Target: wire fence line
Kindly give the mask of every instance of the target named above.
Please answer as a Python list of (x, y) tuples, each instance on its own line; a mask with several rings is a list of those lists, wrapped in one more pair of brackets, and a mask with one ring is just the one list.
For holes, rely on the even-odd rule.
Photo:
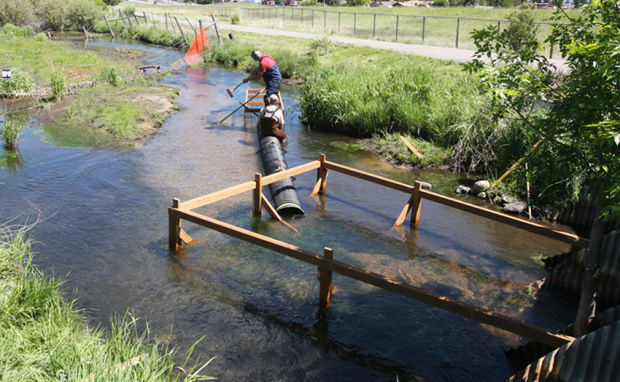
[[(481, 29), (490, 26), (495, 26), (500, 30), (509, 26), (510, 20), (447, 16), (436, 16), (401, 14), (392, 14), (376, 12), (364, 12), (342, 11), (305, 7), (257, 6), (250, 6), (238, 4), (224, 3), (225, 4), (197, 5), (168, 4), (162, 5), (147, 4), (139, 6), (154, 7), (160, 10), (190, 12), (194, 17), (199, 14), (212, 14), (220, 17), (231, 18), (237, 14), (246, 24), (277, 29), (293, 30), (340, 35), (410, 44), (417, 44), (465, 49), (474, 49), (475, 47), (471, 34), (475, 29)], [(545, 22), (537, 22), (539, 39), (544, 39), (557, 23)], [(546, 46), (544, 54), (553, 59), (554, 51), (553, 46)]]

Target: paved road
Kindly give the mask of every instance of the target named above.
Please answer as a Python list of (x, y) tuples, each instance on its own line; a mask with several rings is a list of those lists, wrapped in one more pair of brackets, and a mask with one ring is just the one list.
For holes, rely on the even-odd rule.
[[(416, 55), (426, 57), (438, 59), (452, 60), (459, 63), (464, 63), (471, 60), (474, 51), (461, 49), (407, 44), (382, 41), (345, 37), (330, 35), (328, 37), (335, 42), (363, 46), (367, 46), (378, 49), (392, 50), (399, 53)], [(224, 30), (263, 34), (270, 35), (292, 37), (310, 39), (323, 39), (326, 35), (265, 28), (217, 23), (218, 29)]]

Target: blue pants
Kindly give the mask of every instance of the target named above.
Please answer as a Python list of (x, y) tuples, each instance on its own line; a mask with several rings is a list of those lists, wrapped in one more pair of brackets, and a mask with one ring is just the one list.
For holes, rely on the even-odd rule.
[(274, 65), (263, 74), (263, 79), (265, 83), (266, 90), (266, 94), (264, 98), (266, 105), (267, 103), (267, 99), (269, 95), (278, 93), (280, 88), (280, 84), (282, 80), (282, 77), (276, 62)]

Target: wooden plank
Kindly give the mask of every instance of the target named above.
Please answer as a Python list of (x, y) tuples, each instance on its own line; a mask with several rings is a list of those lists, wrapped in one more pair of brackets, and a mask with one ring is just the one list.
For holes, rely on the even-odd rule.
[(332, 162), (326, 160), (325, 164), (325, 168), (329, 169), (349, 175), (354, 177), (372, 182), (378, 184), (400, 191), (410, 194), (414, 191), (414, 187), (410, 185), (372, 174), (359, 170)]
[(404, 136), (400, 135), (400, 138), (405, 144), (409, 149), (411, 151), (420, 159), (424, 158), (423, 157), (423, 155), (417, 150), (415, 148)]
[(291, 244), (275, 239), (193, 212), (177, 209), (169, 208), (180, 217), (191, 222), (237, 238), (283, 254), (308, 263), (393, 292), (449, 312), (463, 316), (552, 346), (558, 347), (575, 339), (573, 337), (553, 333), (545, 329), (498, 313), (487, 311), (467, 303), (462, 302), (394, 280), (388, 277), (336, 260), (326, 260), (321, 256)]
[(267, 210), (272, 217), (273, 218), (292, 230), (297, 233), (299, 233), (299, 231), (293, 226), (284, 220), (269, 201), (264, 195), (265, 194), (261, 194), (262, 204)]
[(401, 211), (394, 224), (393, 227), (401, 227), (410, 209), (413, 202), (413, 196), (409, 198), (409, 199)]
[(567, 243), (573, 244), (578, 243), (585, 243), (585, 239), (581, 238), (575, 234), (560, 231), (544, 225), (525, 220), (471, 204), (444, 196), (427, 190), (421, 190), (423, 198), (464, 211), (468, 212), (522, 229)]
[(205, 195), (186, 201), (180, 204), (180, 208), (190, 210), (221, 200), (225, 199), (229, 197), (237, 195), (241, 193), (253, 190), (255, 187), (255, 181), (249, 181), (228, 188)]
[(191, 236), (185, 232), (181, 227), (179, 230), (179, 239), (186, 245), (192, 245), (196, 242), (191, 238)]
[(316, 169), (320, 167), (320, 163), (317, 159), (317, 161), (313, 161), (279, 172), (263, 177), (263, 185), (268, 185), (276, 182), (280, 180), (284, 179), (310, 171)]

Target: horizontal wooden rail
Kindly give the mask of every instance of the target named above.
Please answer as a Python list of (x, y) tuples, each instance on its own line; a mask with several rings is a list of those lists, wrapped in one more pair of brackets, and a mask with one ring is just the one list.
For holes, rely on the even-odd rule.
[(305, 262), (390, 291), (452, 313), (520, 335), (552, 346), (558, 347), (575, 339), (573, 337), (553, 333), (543, 328), (503, 315), (488, 311), (466, 303), (460, 302), (438, 294), (394, 280), (390, 278), (340, 261), (328, 259), (294, 245), (281, 241), (190, 211), (169, 207), (169, 214), (174, 219), (184, 219), (191, 222), (266, 248)]
[[(234, 186), (205, 195), (180, 203), (180, 208), (187, 210), (190, 210), (221, 200), (249, 191), (254, 190), (256, 187), (255, 181), (249, 181)], [(262, 178), (262, 185), (264, 186), (292, 176), (297, 175), (319, 168), (321, 163), (317, 160), (276, 173)]]
[(430, 200), (448, 206), (506, 224), (567, 243), (574, 244), (584, 240), (577, 235), (553, 229), (547, 226), (518, 218), (485, 208), (444, 196), (427, 190), (421, 190), (422, 198)]
[(310, 171), (316, 169), (320, 167), (320, 162), (317, 160), (298, 166), (279, 172), (269, 175), (262, 177), (262, 185), (268, 185), (284, 179)]
[(404, 183), (395, 181), (388, 178), (383, 177), (372, 174), (359, 170), (329, 161), (325, 161), (325, 167), (334, 171), (342, 173), (361, 179), (385, 186), (390, 188), (410, 194), (414, 191), (414, 186), (409, 185)]

